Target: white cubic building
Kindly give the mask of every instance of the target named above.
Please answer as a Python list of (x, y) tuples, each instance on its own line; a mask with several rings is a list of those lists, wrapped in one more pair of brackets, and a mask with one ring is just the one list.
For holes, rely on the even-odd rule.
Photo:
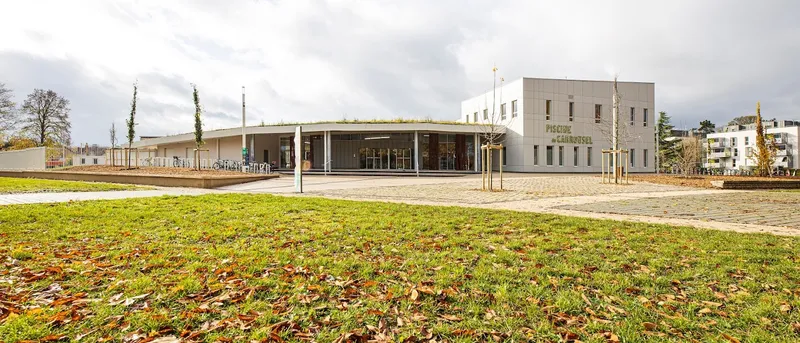
[[(506, 170), (518, 172), (551, 172), (558, 173), (591, 172), (599, 173), (601, 169), (601, 150), (611, 148), (610, 132), (613, 100), (613, 81), (602, 81), (523, 78), (499, 86), (495, 89), (461, 102), (461, 122), (482, 124), (499, 122), (507, 129), (503, 142), (506, 149)], [(619, 107), (620, 138), (620, 149), (629, 149), (630, 161), (629, 172), (655, 172), (655, 114), (654, 83), (632, 82), (617, 82), (621, 100)], [(492, 121), (492, 106), (499, 119)]]
[[(392, 172), (397, 173), (423, 171), (473, 173), (480, 171), (480, 145), (485, 143), (492, 103), (491, 91), (463, 102), (457, 122), (382, 121), (364, 122), (324, 122), (303, 124), (303, 151), (295, 151), (294, 138), (296, 124), (252, 126), (206, 131), (203, 136), (206, 142), (201, 159), (242, 161), (242, 133), (247, 146), (247, 160), (256, 163), (271, 163), (279, 170), (292, 170), (296, 154), (301, 154), (310, 171)], [(497, 88), (496, 114), (503, 118), (491, 131), (498, 132), (505, 147), (505, 170), (519, 172), (549, 172), (554, 173), (601, 172), (601, 150), (611, 148), (609, 132), (612, 112), (612, 82), (523, 78)], [(623, 127), (620, 148), (630, 151), (630, 164), (627, 169), (632, 172), (654, 172), (654, 131), (654, 83), (620, 82), (618, 86), (621, 94), (619, 121)], [(176, 165), (183, 164), (179, 160), (193, 158), (195, 145), (193, 133), (172, 136), (143, 138), (132, 145), (136, 148), (146, 149), (153, 157), (174, 159)], [(500, 158), (494, 158), (495, 170), (499, 167)]]
[[(708, 134), (704, 143), (705, 153), (703, 167), (711, 169), (719, 169), (727, 171), (736, 170), (752, 170), (757, 163), (754, 154), (757, 154), (755, 124), (735, 125), (718, 128), (717, 132)], [(762, 121), (769, 144), (775, 144), (777, 148), (777, 158), (773, 167), (783, 169), (800, 169), (800, 161), (798, 157), (798, 138), (800, 134), (800, 121)]]

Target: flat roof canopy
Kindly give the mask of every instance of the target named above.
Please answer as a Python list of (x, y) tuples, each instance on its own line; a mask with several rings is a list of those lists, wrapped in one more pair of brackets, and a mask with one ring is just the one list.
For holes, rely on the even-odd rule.
[[(246, 135), (257, 134), (294, 134), (296, 126), (302, 126), (304, 133), (322, 132), (326, 131), (335, 132), (403, 132), (414, 131), (437, 132), (471, 134), (478, 134), (485, 133), (488, 125), (474, 124), (452, 124), (429, 122), (431, 123), (316, 123), (289, 125), (245, 126)], [(194, 141), (194, 132), (176, 135), (145, 139), (134, 142), (133, 147), (138, 148)], [(206, 139), (212, 139), (242, 136), (242, 127), (205, 131), (202, 136)], [(494, 129), (501, 133), (505, 133), (505, 127), (499, 126)]]

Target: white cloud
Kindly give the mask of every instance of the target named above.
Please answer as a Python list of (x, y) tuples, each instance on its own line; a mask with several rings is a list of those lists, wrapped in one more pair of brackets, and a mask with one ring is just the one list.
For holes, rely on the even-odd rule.
[(457, 118), (460, 100), (490, 87), (493, 62), (508, 81), (524, 76), (593, 79), (607, 79), (618, 71), (622, 79), (657, 82), (657, 110), (666, 110), (677, 119), (693, 123), (708, 118), (722, 124), (730, 117), (747, 113), (754, 102), (761, 99), (766, 115), (798, 119), (800, 100), (797, 93), (800, 52), (800, 26), (792, 15), (799, 13), (800, 5), (794, 1), (748, 2), (723, 0), (651, 2), (621, 0), (541, 2), (527, 1), (469, 2), (457, 1), (349, 1), (169, 0), (70, 1), (10, 0), (0, 3), (0, 69), (0, 79), (15, 90), (18, 101), (35, 87), (50, 88), (68, 96), (73, 105), (73, 139), (104, 143), (111, 120), (121, 125), (128, 110), (132, 82), (139, 78), (141, 101), (139, 132), (146, 135), (191, 131), (191, 82), (198, 85), (206, 111), (215, 113), (206, 118), (207, 129), (238, 125), (241, 85), (247, 86), (249, 123), (350, 118), (430, 117), (441, 119)]

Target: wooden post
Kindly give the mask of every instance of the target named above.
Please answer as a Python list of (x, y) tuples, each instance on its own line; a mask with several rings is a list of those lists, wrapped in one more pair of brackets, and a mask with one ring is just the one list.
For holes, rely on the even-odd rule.
[(481, 148), (481, 166), (482, 186), (482, 190), (486, 190), (486, 173), (485, 175), (486, 167), (486, 158), (485, 149), (482, 145)]

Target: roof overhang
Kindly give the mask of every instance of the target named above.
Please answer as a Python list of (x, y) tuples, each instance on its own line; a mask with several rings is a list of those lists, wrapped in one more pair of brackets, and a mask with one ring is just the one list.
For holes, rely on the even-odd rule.
[[(409, 131), (475, 134), (481, 134), (488, 131), (488, 126), (479, 124), (453, 124), (431, 123), (315, 123), (309, 124), (259, 126), (245, 127), (244, 133), (248, 135), (255, 134), (294, 134), (296, 126), (301, 126), (303, 131), (307, 133), (318, 133), (329, 131), (334, 133), (339, 132), (405, 132)], [(151, 147), (168, 144), (194, 142), (194, 133), (186, 133), (177, 135), (146, 139), (134, 142), (132, 146), (138, 148)], [(207, 131), (203, 133), (204, 140), (231, 137), (237, 137), (242, 135), (242, 127)], [(505, 127), (499, 126), (492, 130), (497, 133), (505, 133)]]

